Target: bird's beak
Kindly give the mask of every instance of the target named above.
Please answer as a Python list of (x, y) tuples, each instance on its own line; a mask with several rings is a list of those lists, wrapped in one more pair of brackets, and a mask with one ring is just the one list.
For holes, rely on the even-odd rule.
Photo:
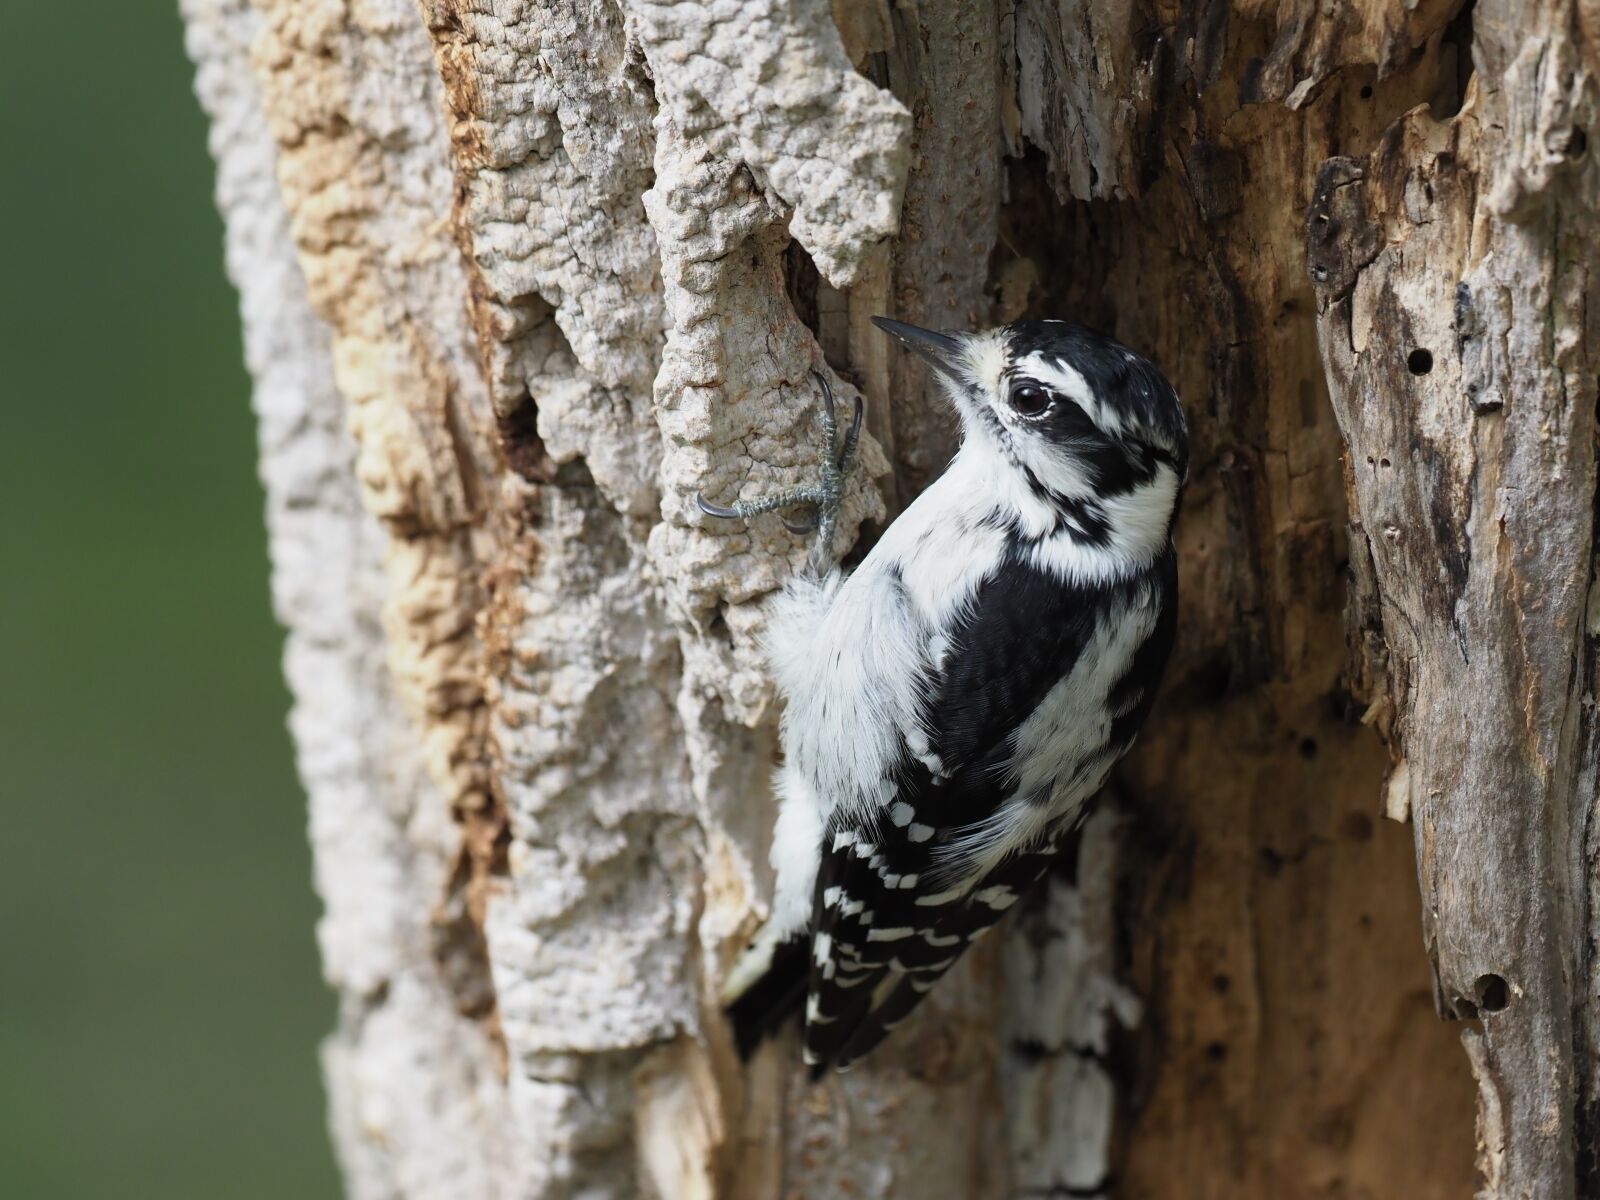
[(937, 371), (953, 380), (960, 379), (956, 367), (961, 351), (961, 343), (958, 338), (879, 316), (874, 316), (870, 319), (877, 326), (901, 342)]

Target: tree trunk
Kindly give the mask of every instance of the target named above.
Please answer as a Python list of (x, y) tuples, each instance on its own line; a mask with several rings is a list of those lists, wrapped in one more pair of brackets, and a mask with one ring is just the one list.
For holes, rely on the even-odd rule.
[[(1464, 1197), (1600, 1196), (1600, 970), (1594, 950), (1600, 595), (1595, 586), (1597, 307), (1596, 6), (1584, 0), (1228, 4), (1210, 0), (380, 0), (183, 0), (244, 315), (301, 772), (310, 796), (324, 963), (342, 1010), (324, 1053), (334, 1137), (352, 1197)], [(802, 481), (812, 465), (813, 366), (865, 392), (870, 430), (841, 531), (860, 550), (946, 461), (954, 425), (927, 379), (866, 323), (877, 312), (943, 328), (1051, 314), (1102, 326), (1160, 362), (1185, 399), (1196, 450), (1180, 531), (1183, 606), (1178, 652), (1151, 725), (1063, 869), (858, 1070), (806, 1086), (792, 1036), (740, 1067), (715, 1008), (717, 981), (769, 898), (775, 712), (759, 649), (765, 601), (804, 556), (775, 517), (744, 531), (707, 524), (690, 502)], [(1465, 1055), (1434, 1011), (1466, 1023)]]

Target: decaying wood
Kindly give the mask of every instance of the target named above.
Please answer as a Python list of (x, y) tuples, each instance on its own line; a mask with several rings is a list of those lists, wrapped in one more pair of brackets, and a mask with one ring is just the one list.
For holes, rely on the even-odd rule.
[[(1595, 502), (1595, 59), (1600, 17), (1577, 0), (1237, 4), (1155, 0), (184, 0), (256, 385), (277, 597), (316, 854), (324, 959), (342, 1014), (325, 1054), (336, 1144), (353, 1197), (1416, 1197), (1600, 1195), (1600, 1024), (1590, 902), (1597, 859)], [(942, 467), (954, 430), (918, 365), (890, 352), (866, 318), (884, 312), (939, 327), (1051, 314), (1100, 324), (1161, 362), (1187, 403), (1196, 451), (1180, 532), (1184, 605), (1178, 655), (1151, 726), (1068, 865), (865, 1065), (810, 1089), (783, 1040), (742, 1068), (714, 1009), (718, 978), (766, 902), (775, 713), (759, 650), (764, 604), (804, 553), (774, 517), (740, 530), (711, 525), (689, 504), (801, 481), (813, 464), (814, 367), (867, 394), (871, 430), (838, 537), (859, 549)], [(1469, 1025), (1466, 1055), (1433, 1004)]]
[(1360, 558), (1363, 669), (1396, 758), (1389, 791), (1415, 827), (1425, 933), (1441, 1012), (1482, 1022), (1465, 1033), (1480, 1094), (1478, 1156), (1486, 1196), (1563, 1195), (1600, 1186), (1596, 1173), (1595, 1004), (1592, 970), (1597, 669), (1594, 588), (1597, 404), (1600, 399), (1600, 313), (1593, 305), (1600, 217), (1600, 177), (1587, 143), (1597, 115), (1597, 44), (1584, 41), (1575, 5), (1504, 2), (1475, 11), (1475, 75), (1459, 113), (1443, 120), (1421, 107), (1406, 113), (1365, 156), (1330, 159), (1319, 174), (1307, 235), (1311, 272), (1318, 285), (1319, 330), (1336, 410), (1349, 447), (1353, 556)]

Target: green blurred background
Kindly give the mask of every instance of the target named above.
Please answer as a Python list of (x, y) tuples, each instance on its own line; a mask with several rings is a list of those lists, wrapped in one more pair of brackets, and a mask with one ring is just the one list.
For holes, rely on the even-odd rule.
[(335, 1197), (316, 1053), (334, 1007), (318, 976), (304, 808), (283, 723), (288, 701), (279, 670), (281, 636), (270, 615), (262, 509), (234, 295), (224, 279), (210, 162), (173, 0), (88, 0), (71, 6), (8, 4), (0, 60), (0, 154), (6, 218), (0, 293), (0, 962), (0, 1195), (22, 1199)]

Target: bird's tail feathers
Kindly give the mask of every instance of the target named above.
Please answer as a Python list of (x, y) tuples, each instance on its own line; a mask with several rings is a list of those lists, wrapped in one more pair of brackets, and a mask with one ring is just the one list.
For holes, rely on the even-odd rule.
[(804, 929), (785, 931), (770, 920), (757, 934), (724, 980), (720, 999), (733, 1029), (736, 1047), (742, 1059), (748, 1059), (761, 1041), (775, 1032), (790, 1016), (799, 1012), (804, 1002), (809, 972), (809, 938)]

